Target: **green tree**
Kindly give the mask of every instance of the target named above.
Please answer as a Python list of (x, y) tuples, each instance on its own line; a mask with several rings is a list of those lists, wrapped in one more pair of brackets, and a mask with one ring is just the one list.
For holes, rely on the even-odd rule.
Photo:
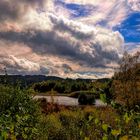
[(113, 85), (115, 98), (120, 102), (124, 104), (128, 109), (132, 108), (136, 105), (140, 104), (140, 92), (139, 87), (140, 79), (140, 75), (138, 74), (140, 70), (140, 53), (136, 53), (135, 55), (131, 55), (126, 52), (125, 51), (124, 55), (119, 64), (119, 68), (117, 72), (115, 73), (114, 78)]

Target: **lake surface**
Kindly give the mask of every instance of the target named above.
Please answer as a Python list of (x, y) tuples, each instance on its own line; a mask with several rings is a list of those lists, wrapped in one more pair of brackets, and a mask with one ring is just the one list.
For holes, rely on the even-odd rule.
[[(33, 98), (35, 99), (46, 98), (48, 102), (52, 102), (60, 105), (73, 106), (78, 106), (79, 105), (78, 100), (78, 99), (70, 97), (64, 96), (42, 96), (38, 95)], [(96, 99), (95, 102), (95, 106), (99, 107), (102, 106), (106, 106), (106, 104), (101, 101), (102, 100)]]

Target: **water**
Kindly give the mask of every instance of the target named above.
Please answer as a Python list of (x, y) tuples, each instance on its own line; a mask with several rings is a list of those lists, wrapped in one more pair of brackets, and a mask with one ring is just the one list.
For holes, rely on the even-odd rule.
[[(79, 105), (78, 100), (78, 99), (70, 97), (64, 96), (42, 96), (38, 95), (33, 98), (35, 99), (46, 98), (48, 102), (51, 102), (56, 103), (60, 105), (73, 106), (78, 106)], [(106, 106), (106, 104), (101, 101), (102, 100), (96, 99), (95, 102), (95, 106), (99, 106), (97, 107), (102, 106)]]

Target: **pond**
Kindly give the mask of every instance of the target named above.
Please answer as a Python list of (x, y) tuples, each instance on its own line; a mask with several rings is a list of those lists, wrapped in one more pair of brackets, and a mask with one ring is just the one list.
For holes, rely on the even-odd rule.
[[(78, 99), (70, 97), (64, 96), (43, 96), (37, 95), (33, 98), (35, 99), (46, 98), (48, 102), (52, 102), (60, 105), (73, 106), (78, 106), (79, 105), (78, 100)], [(96, 99), (95, 102), (95, 106), (99, 107), (102, 106), (106, 106), (106, 103), (105, 103), (98, 99)]]

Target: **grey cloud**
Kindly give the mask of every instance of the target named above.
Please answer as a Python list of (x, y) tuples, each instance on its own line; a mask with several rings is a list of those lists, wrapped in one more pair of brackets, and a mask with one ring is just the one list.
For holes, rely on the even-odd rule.
[(33, 34), (29, 31), (20, 33), (9, 31), (11, 32), (0, 32), (0, 38), (6, 40), (12, 41), (15, 42), (24, 43), (31, 47), (36, 53), (40, 53), (47, 54), (45, 53), (55, 54), (53, 55), (58, 54), (66, 56), (69, 55), (76, 55), (76, 52), (73, 50), (71, 45), (67, 41), (60, 37), (54, 32), (53, 31), (49, 32), (37, 31), (32, 31), (35, 33)]
[(34, 8), (36, 6), (40, 7), (44, 5), (43, 4), (45, 0), (0, 0), (0, 22), (9, 21), (9, 20), (14, 21), (20, 19), (27, 13), (30, 8)]
[(93, 38), (93, 32), (85, 32), (81, 31), (80, 25), (79, 27), (75, 27), (77, 26), (72, 24), (74, 23), (67, 21), (66, 21), (62, 19), (56, 17), (52, 15), (50, 17), (51, 22), (52, 20), (53, 25), (53, 29), (55, 30), (59, 30), (63, 32), (68, 32), (72, 34), (72, 35), (78, 39), (82, 40), (91, 39), (92, 36)]
[(59, 36), (55, 33), (55, 31), (48, 32), (38, 31), (32, 31), (34, 32), (33, 35), (31, 31), (27, 31), (27, 32), (20, 33), (14, 32), (0, 32), (0, 38), (3, 39), (15, 42), (24, 43), (28, 45), (30, 47), (37, 53), (47, 55), (47, 54), (56, 55), (63, 57), (65, 57), (71, 60), (74, 60), (79, 61), (79, 62), (92, 67), (105, 67), (105, 64), (111, 62), (111, 61), (115, 61), (119, 58), (117, 53), (114, 51), (107, 52), (103, 50), (101, 45), (97, 43), (96, 44), (92, 43), (90, 44), (90, 48), (94, 48), (95, 53), (93, 57), (89, 52), (84, 52), (80, 50), (82, 46), (81, 45), (79, 42), (76, 42), (76, 44), (72, 43), (71, 41)]
[(0, 21), (4, 21), (8, 19), (10, 19), (15, 20), (18, 16), (19, 18), (19, 12), (20, 14), (19, 10), (20, 11), (19, 7), (15, 6), (17, 5), (11, 4), (14, 2), (10, 3), (7, 1), (1, 0), (0, 3)]
[[(48, 21), (50, 17), (51, 26), (48, 27), (43, 30), (41, 26), (38, 30), (33, 28), (35, 23), (33, 21), (32, 29), (28, 26), (24, 27), (20, 30), (16, 31), (12, 30), (0, 31), (0, 42), (9, 42), (0, 47), (5, 47), (8, 43), (13, 44), (13, 43), (18, 45), (23, 44), (34, 53), (41, 56), (46, 56), (49, 60), (49, 56), (57, 57), (63, 59), (64, 59), (63, 65), (58, 63), (58, 69), (63, 72), (58, 71), (55, 65), (51, 66), (51, 64), (46, 64), (47, 66), (49, 65), (49, 69), (41, 66), (45, 62), (38, 62), (39, 66), (38, 65), (38, 70), (33, 70), (32, 69), (33, 73), (52, 74), (59, 74), (63, 73), (63, 75), (69, 75), (74, 73), (70, 65), (64, 62), (67, 60), (74, 63), (82, 68), (89, 67), (93, 70), (95, 67), (102, 68), (113, 68), (107, 64), (114, 63), (119, 59), (119, 49), (122, 45), (123, 41), (120, 34), (109, 30), (97, 27), (90, 27), (78, 22), (69, 20), (64, 18), (57, 17), (53, 15), (47, 17)], [(1, 62), (6, 66), (10, 68), (12, 73), (14, 72), (26, 73), (30, 73), (30, 70), (26, 69), (21, 65), (12, 61), (13, 64), (9, 64), (9, 60)], [(0, 59), (4, 60), (4, 57)], [(27, 64), (24, 65), (27, 66)]]

